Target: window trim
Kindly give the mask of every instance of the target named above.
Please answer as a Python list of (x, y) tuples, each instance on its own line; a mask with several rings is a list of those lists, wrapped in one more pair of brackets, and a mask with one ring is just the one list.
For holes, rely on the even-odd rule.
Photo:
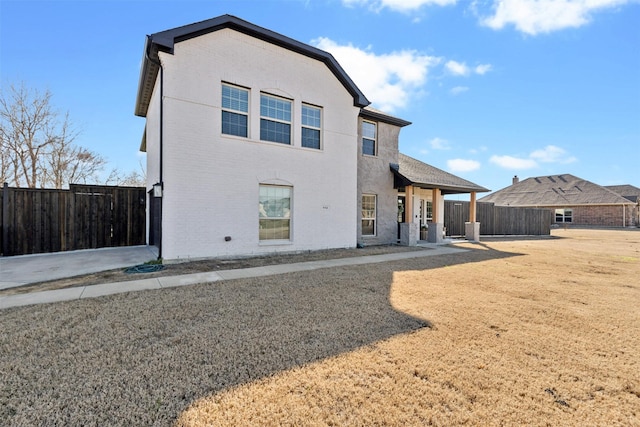
[[(362, 155), (375, 157), (378, 153), (377, 134), (378, 136), (378, 124), (379, 123), (367, 120), (362, 120), (361, 131)], [(364, 135), (364, 123), (370, 124), (374, 126), (374, 134), (373, 138)], [(373, 142), (373, 154), (365, 153), (364, 147), (364, 143), (365, 139)]]
[[(363, 193), (361, 197), (361, 235), (364, 237), (377, 237), (377, 194)], [(365, 197), (373, 197), (373, 217), (365, 217), (364, 212)], [(364, 221), (373, 221), (373, 234), (364, 234), (364, 227), (362, 226)]]
[[(555, 215), (554, 222), (557, 223), (573, 223), (573, 209), (569, 208), (558, 208), (560, 209), (555, 209)], [(557, 219), (561, 219), (560, 221)]]
[[(251, 109), (250, 102), (251, 104), (251, 90), (248, 88), (223, 81), (221, 83), (220, 103), (221, 111), (221, 124), (220, 131), (222, 135), (233, 137), (244, 138), (250, 138), (250, 120), (249, 113)], [(241, 90), (247, 93), (247, 111), (237, 110), (223, 106), (223, 87), (225, 86), (235, 89)], [(224, 133), (223, 130), (223, 119), (222, 121), (223, 112), (226, 112), (239, 115), (242, 115), (246, 117), (246, 136), (231, 134), (233, 133)]]
[[(301, 129), (300, 146), (304, 148), (316, 150), (322, 150), (323, 148), (322, 128), (323, 120), (323, 111), (322, 107), (308, 103), (303, 102), (301, 109)], [(303, 133), (305, 128), (313, 130), (318, 131), (318, 147), (313, 147), (305, 146), (304, 143)], [(306, 108), (313, 109), (319, 111), (319, 120), (320, 122), (318, 127), (313, 125), (305, 124), (304, 115), (304, 109)]]
[[(292, 99), (270, 94), (265, 92), (260, 92), (260, 140), (264, 142), (270, 142), (285, 145), (293, 146), (292, 137), (293, 139), (293, 129), (294, 103)], [(282, 101), (289, 103), (289, 109), (290, 121), (288, 121), (268, 116), (264, 116), (262, 113), (262, 103), (263, 97), (273, 98), (277, 100)], [(289, 139), (287, 143), (283, 142), (264, 139), (262, 133), (262, 122), (263, 120), (271, 122), (285, 124), (289, 126)]]
[[(258, 187), (258, 242), (261, 244), (280, 244), (293, 242), (292, 236), (293, 228), (292, 230), (293, 196), (293, 186), (270, 184), (264, 184), (260, 183)], [(271, 217), (267, 215), (265, 210), (265, 216), (261, 216), (260, 209), (262, 203), (261, 200), (261, 192), (263, 188), (269, 188), (267, 187), (284, 189), (288, 190), (288, 216), (283, 216)], [(260, 223), (264, 220), (272, 220), (277, 221), (288, 220), (288, 238), (262, 238), (260, 234)]]

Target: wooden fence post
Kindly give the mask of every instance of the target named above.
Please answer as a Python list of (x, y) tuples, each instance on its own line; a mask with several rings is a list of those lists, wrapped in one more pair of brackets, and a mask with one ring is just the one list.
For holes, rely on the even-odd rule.
[(2, 222), (1, 226), (2, 228), (2, 250), (0, 255), (6, 256), (10, 255), (9, 250), (9, 211), (8, 213), (9, 205), (9, 189), (8, 184), (6, 181), (3, 186), (2, 218), (0, 218)]

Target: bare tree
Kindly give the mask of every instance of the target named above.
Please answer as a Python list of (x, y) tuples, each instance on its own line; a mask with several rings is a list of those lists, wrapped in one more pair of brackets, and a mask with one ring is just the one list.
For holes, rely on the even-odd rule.
[(49, 104), (51, 96), (49, 90), (42, 94), (37, 91), (30, 92), (22, 85), (16, 88), (13, 84), (10, 88), (10, 93), (8, 99), (4, 93), (0, 97), (0, 132), (3, 142), (3, 157), (8, 157), (16, 186), (23, 182), (29, 187), (35, 187), (37, 183), (37, 176), (40, 161), (46, 147), (52, 143), (48, 138), (48, 132), (53, 126), (54, 119)]
[(110, 173), (106, 181), (107, 185), (129, 186), (140, 187), (146, 187), (146, 172), (141, 162), (139, 163), (140, 171), (134, 170), (126, 174), (117, 169), (113, 169)]
[(51, 94), (48, 90), (43, 93), (35, 89), (28, 89), (21, 83), (20, 86), (11, 85), (8, 90), (0, 93), (0, 176), (4, 181), (16, 186), (37, 187), (51, 187), (60, 188), (70, 183), (85, 183), (92, 180), (97, 180), (97, 173), (106, 165), (106, 160), (98, 154), (73, 144), (79, 133), (73, 128), (67, 112), (61, 122), (51, 103)]
[(92, 181), (96, 182), (98, 178), (98, 173), (103, 169), (107, 162), (103, 157), (98, 154), (73, 144), (76, 135), (73, 130), (70, 130), (69, 118), (67, 113), (57, 135), (50, 135), (51, 143), (46, 157), (45, 155), (41, 176), (41, 182), (47, 186), (51, 186), (55, 188), (61, 188), (65, 185), (71, 183), (85, 184)]

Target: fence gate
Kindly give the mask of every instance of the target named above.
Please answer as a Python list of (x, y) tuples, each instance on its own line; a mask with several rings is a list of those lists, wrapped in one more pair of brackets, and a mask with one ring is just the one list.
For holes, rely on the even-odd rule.
[(10, 188), (5, 185), (1, 194), (0, 213), (1, 230), (0, 253), (5, 256), (118, 246), (145, 245), (146, 223), (146, 195), (145, 188), (84, 185), (72, 185), (69, 190)]

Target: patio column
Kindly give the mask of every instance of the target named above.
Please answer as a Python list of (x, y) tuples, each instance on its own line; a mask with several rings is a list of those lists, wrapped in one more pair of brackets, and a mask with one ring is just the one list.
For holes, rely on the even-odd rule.
[(434, 188), (432, 191), (432, 212), (433, 222), (429, 224), (427, 236), (427, 241), (430, 243), (442, 243), (444, 239), (444, 201), (440, 189)]
[(419, 226), (414, 221), (413, 186), (408, 184), (405, 188), (405, 222), (400, 224), (400, 244), (407, 246), (416, 246), (418, 241), (419, 233)]
[(476, 192), (471, 192), (470, 203), (470, 213), (469, 222), (465, 222), (465, 237), (467, 240), (476, 242), (480, 240), (480, 223), (476, 221), (477, 204), (476, 201)]
[(413, 186), (409, 185), (405, 187), (405, 223), (413, 222)]
[(476, 192), (471, 192), (470, 197), (470, 215), (469, 222), (476, 222)]

